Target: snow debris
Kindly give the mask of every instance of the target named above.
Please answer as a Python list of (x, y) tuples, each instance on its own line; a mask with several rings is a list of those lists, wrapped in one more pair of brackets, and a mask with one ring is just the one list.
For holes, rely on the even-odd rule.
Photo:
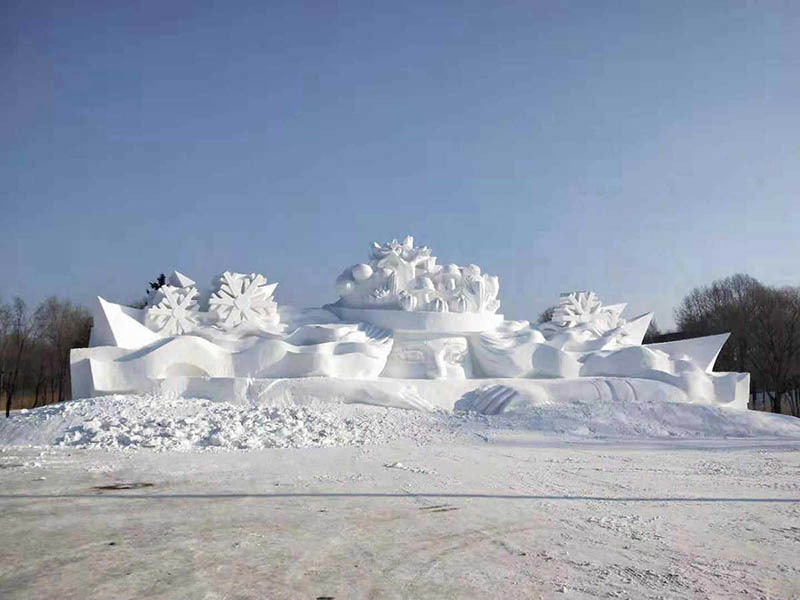
[[(658, 401), (621, 401), (588, 403), (573, 399), (539, 405), (520, 405), (513, 410), (490, 416), (475, 411), (429, 412), (313, 399), (297, 402), (291, 399), (271, 400), (267, 403), (247, 404), (160, 395), (117, 395), (66, 402), (17, 413), (0, 421), (0, 445), (55, 446), (82, 448), (180, 450), (232, 450), (375, 445), (406, 438), (420, 444), (461, 441), (472, 444), (477, 436), (486, 443), (511, 441), (528, 432), (582, 439), (624, 438), (657, 439), (748, 437), (800, 439), (800, 420), (791, 417), (698, 404)], [(408, 467), (399, 462), (383, 466), (426, 474), (426, 469)], [(721, 467), (709, 464), (704, 467), (711, 471)]]
[(419, 467), (409, 467), (398, 461), (396, 462), (384, 464), (384, 468), (390, 468), (409, 471), (410, 472), (420, 474), (436, 474), (438, 472)]
[(453, 429), (447, 416), (406, 410), (325, 402), (312, 402), (307, 404), (245, 405), (199, 399), (115, 395), (106, 397), (85, 399), (35, 409), (26, 414), (18, 414), (0, 425), (0, 443), (35, 445), (51, 445), (82, 448), (180, 450), (290, 448), (363, 445), (383, 443), (402, 437), (423, 441), (433, 435), (446, 434)]

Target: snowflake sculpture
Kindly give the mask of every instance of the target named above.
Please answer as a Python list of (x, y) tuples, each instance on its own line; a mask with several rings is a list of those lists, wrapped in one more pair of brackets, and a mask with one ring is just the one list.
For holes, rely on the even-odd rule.
[(596, 294), (592, 292), (575, 292), (562, 296), (558, 306), (554, 309), (552, 321), (558, 325), (564, 327), (573, 327), (577, 325), (591, 321), (600, 311), (602, 304), (600, 300)]
[(559, 305), (555, 307), (551, 321), (553, 325), (562, 328), (573, 328), (581, 326), (597, 336), (602, 336), (626, 322), (618, 317), (624, 305), (603, 306), (597, 294), (590, 292), (574, 292), (562, 295)]
[(195, 298), (198, 292), (195, 287), (181, 288), (169, 285), (163, 285), (158, 291), (154, 300), (154, 305), (147, 309), (145, 313), (146, 322), (151, 329), (169, 335), (178, 335), (187, 333), (193, 330), (198, 324), (199, 311)]
[(268, 332), (280, 333), (280, 318), (277, 310), (277, 306), (272, 296), (277, 283), (267, 285), (267, 279), (262, 275), (225, 272), (218, 279), (219, 288), (209, 299), (209, 312), (217, 318), (219, 326), (225, 329), (230, 329), (246, 323)]

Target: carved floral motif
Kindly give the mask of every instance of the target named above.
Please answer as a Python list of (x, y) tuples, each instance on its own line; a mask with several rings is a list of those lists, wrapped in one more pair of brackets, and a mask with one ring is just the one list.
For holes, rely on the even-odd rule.
[(337, 280), (337, 291), (340, 296), (340, 305), (351, 308), (377, 308), (420, 312), (495, 313), (499, 308), (499, 278), (481, 273), (479, 266), (437, 265), (428, 247), (415, 247), (413, 238), (409, 235), (401, 242), (394, 240), (385, 244), (373, 243), (370, 261), (349, 267)]
[(559, 303), (554, 309), (550, 322), (544, 323), (541, 328), (547, 332), (556, 333), (560, 330), (579, 328), (588, 332), (597, 337), (601, 337), (618, 328), (625, 325), (626, 321), (619, 316), (626, 305), (618, 305), (604, 306), (596, 293), (592, 292), (574, 292), (561, 295)]

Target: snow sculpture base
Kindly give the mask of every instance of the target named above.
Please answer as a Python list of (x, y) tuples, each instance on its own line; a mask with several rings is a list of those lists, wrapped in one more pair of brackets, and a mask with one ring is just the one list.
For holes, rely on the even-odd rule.
[[(386, 379), (362, 380), (321, 377), (274, 379), (175, 377), (152, 381), (146, 392), (165, 395), (198, 398), (244, 404), (266, 404), (284, 402), (302, 404), (314, 401), (352, 403), (426, 411), (461, 410), (495, 414), (562, 403), (637, 403), (643, 405), (654, 402), (688, 403), (746, 410), (749, 393), (749, 374), (717, 373), (713, 379), (713, 395), (706, 398), (689, 398), (687, 394), (670, 383), (637, 378), (591, 377), (571, 379), (521, 379), (497, 378), (473, 380)], [(719, 402), (717, 398), (731, 398), (729, 402)]]

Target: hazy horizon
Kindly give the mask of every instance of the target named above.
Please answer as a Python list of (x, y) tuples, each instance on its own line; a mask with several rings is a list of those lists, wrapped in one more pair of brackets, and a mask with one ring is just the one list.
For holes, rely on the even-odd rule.
[(110, 6), (106, 2), (50, 3), (6, 2), (0, 10), (0, 66), (5, 84), (0, 90), (0, 299), (20, 295), (33, 305), (51, 293), (87, 304), (97, 295), (127, 303), (143, 297), (148, 280), (176, 269), (205, 285), (222, 270), (260, 272), (278, 283), (277, 302), (313, 306), (335, 300), (334, 279), (345, 267), (366, 260), (371, 242), (412, 235), (443, 263), (474, 264), (500, 277), (501, 312), (511, 319), (534, 319), (564, 291), (592, 289), (608, 303), (629, 302), (627, 317), (653, 310), (662, 329), (673, 326), (672, 310), (689, 289), (741, 271), (772, 285), (800, 285), (800, 222), (798, 218), (800, 102), (800, 5), (791, 2), (737, 3), (504, 3), (502, 7), (477, 2), (393, 5), (382, 9), (360, 2), (316, 4), (242, 2), (234, 6), (181, 2)]

